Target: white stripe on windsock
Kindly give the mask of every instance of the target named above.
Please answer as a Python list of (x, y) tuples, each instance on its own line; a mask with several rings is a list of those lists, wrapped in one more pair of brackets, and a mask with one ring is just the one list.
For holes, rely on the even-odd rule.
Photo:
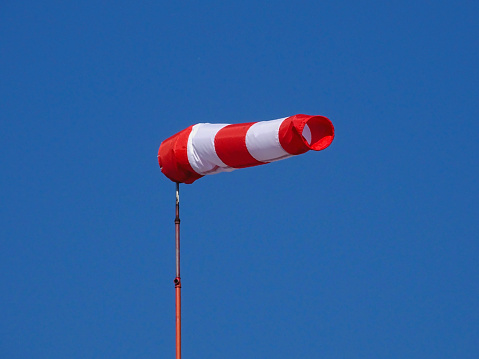
[(201, 123), (193, 126), (193, 127), (188, 139), (187, 149), (188, 161), (195, 172), (202, 175), (219, 173), (220, 172), (228, 172), (234, 170), (234, 168), (229, 167), (220, 160), (216, 153), (214, 142), (215, 137), (217, 132), (228, 124), (219, 124)]
[(275, 120), (258, 122), (252, 125), (247, 132), (245, 140), (248, 151), (252, 157), (261, 162), (270, 162), (286, 158), (292, 156), (283, 149), (279, 140), (279, 129), (285, 118)]

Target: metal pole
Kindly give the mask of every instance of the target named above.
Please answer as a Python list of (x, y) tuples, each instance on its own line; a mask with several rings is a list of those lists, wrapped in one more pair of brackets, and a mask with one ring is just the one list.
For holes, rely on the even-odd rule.
[(176, 296), (176, 355), (176, 359), (181, 359), (181, 289), (180, 266), (180, 229), (179, 206), (179, 184), (177, 181), (176, 186), (176, 205), (175, 228), (175, 235), (176, 257), (176, 276), (174, 280)]

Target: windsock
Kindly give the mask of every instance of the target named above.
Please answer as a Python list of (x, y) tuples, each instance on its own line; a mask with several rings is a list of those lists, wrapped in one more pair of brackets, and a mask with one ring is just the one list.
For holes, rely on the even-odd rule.
[(175, 182), (190, 184), (205, 175), (227, 172), (237, 169), (260, 165), (298, 155), (310, 150), (321, 151), (330, 145), (334, 137), (334, 127), (327, 117), (299, 114), (290, 117), (267, 121), (233, 124), (220, 124), (200, 123), (189, 127), (163, 141), (160, 146), (158, 154), (158, 159), (161, 170), (169, 179)]

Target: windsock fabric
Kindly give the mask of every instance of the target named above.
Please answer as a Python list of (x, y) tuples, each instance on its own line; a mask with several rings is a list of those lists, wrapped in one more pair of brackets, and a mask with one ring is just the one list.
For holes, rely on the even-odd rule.
[(310, 150), (320, 151), (324, 149), (330, 145), (334, 137), (334, 127), (328, 118), (320, 116), (299, 115), (268, 121), (234, 124), (219, 124), (201, 123), (191, 126), (167, 139), (161, 143), (158, 154), (159, 164), (163, 173), (171, 180), (175, 182), (190, 184), (205, 175), (232, 171), (236, 169), (264, 164), (304, 153)]

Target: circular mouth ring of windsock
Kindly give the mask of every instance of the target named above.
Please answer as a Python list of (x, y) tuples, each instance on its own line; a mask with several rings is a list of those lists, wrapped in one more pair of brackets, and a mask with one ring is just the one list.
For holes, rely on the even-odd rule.
[(328, 118), (321, 116), (314, 116), (306, 121), (302, 132), (302, 136), (305, 143), (309, 148), (313, 150), (318, 151), (322, 150), (326, 148), (332, 143), (334, 136), (334, 128), (331, 122)]
[(298, 155), (311, 150), (319, 151), (324, 149), (330, 145), (334, 137), (334, 128), (331, 122), (328, 118), (321, 116), (312, 116), (300, 114), (286, 118), (282, 123), (279, 130), (279, 141), (284, 150), (293, 155)]

